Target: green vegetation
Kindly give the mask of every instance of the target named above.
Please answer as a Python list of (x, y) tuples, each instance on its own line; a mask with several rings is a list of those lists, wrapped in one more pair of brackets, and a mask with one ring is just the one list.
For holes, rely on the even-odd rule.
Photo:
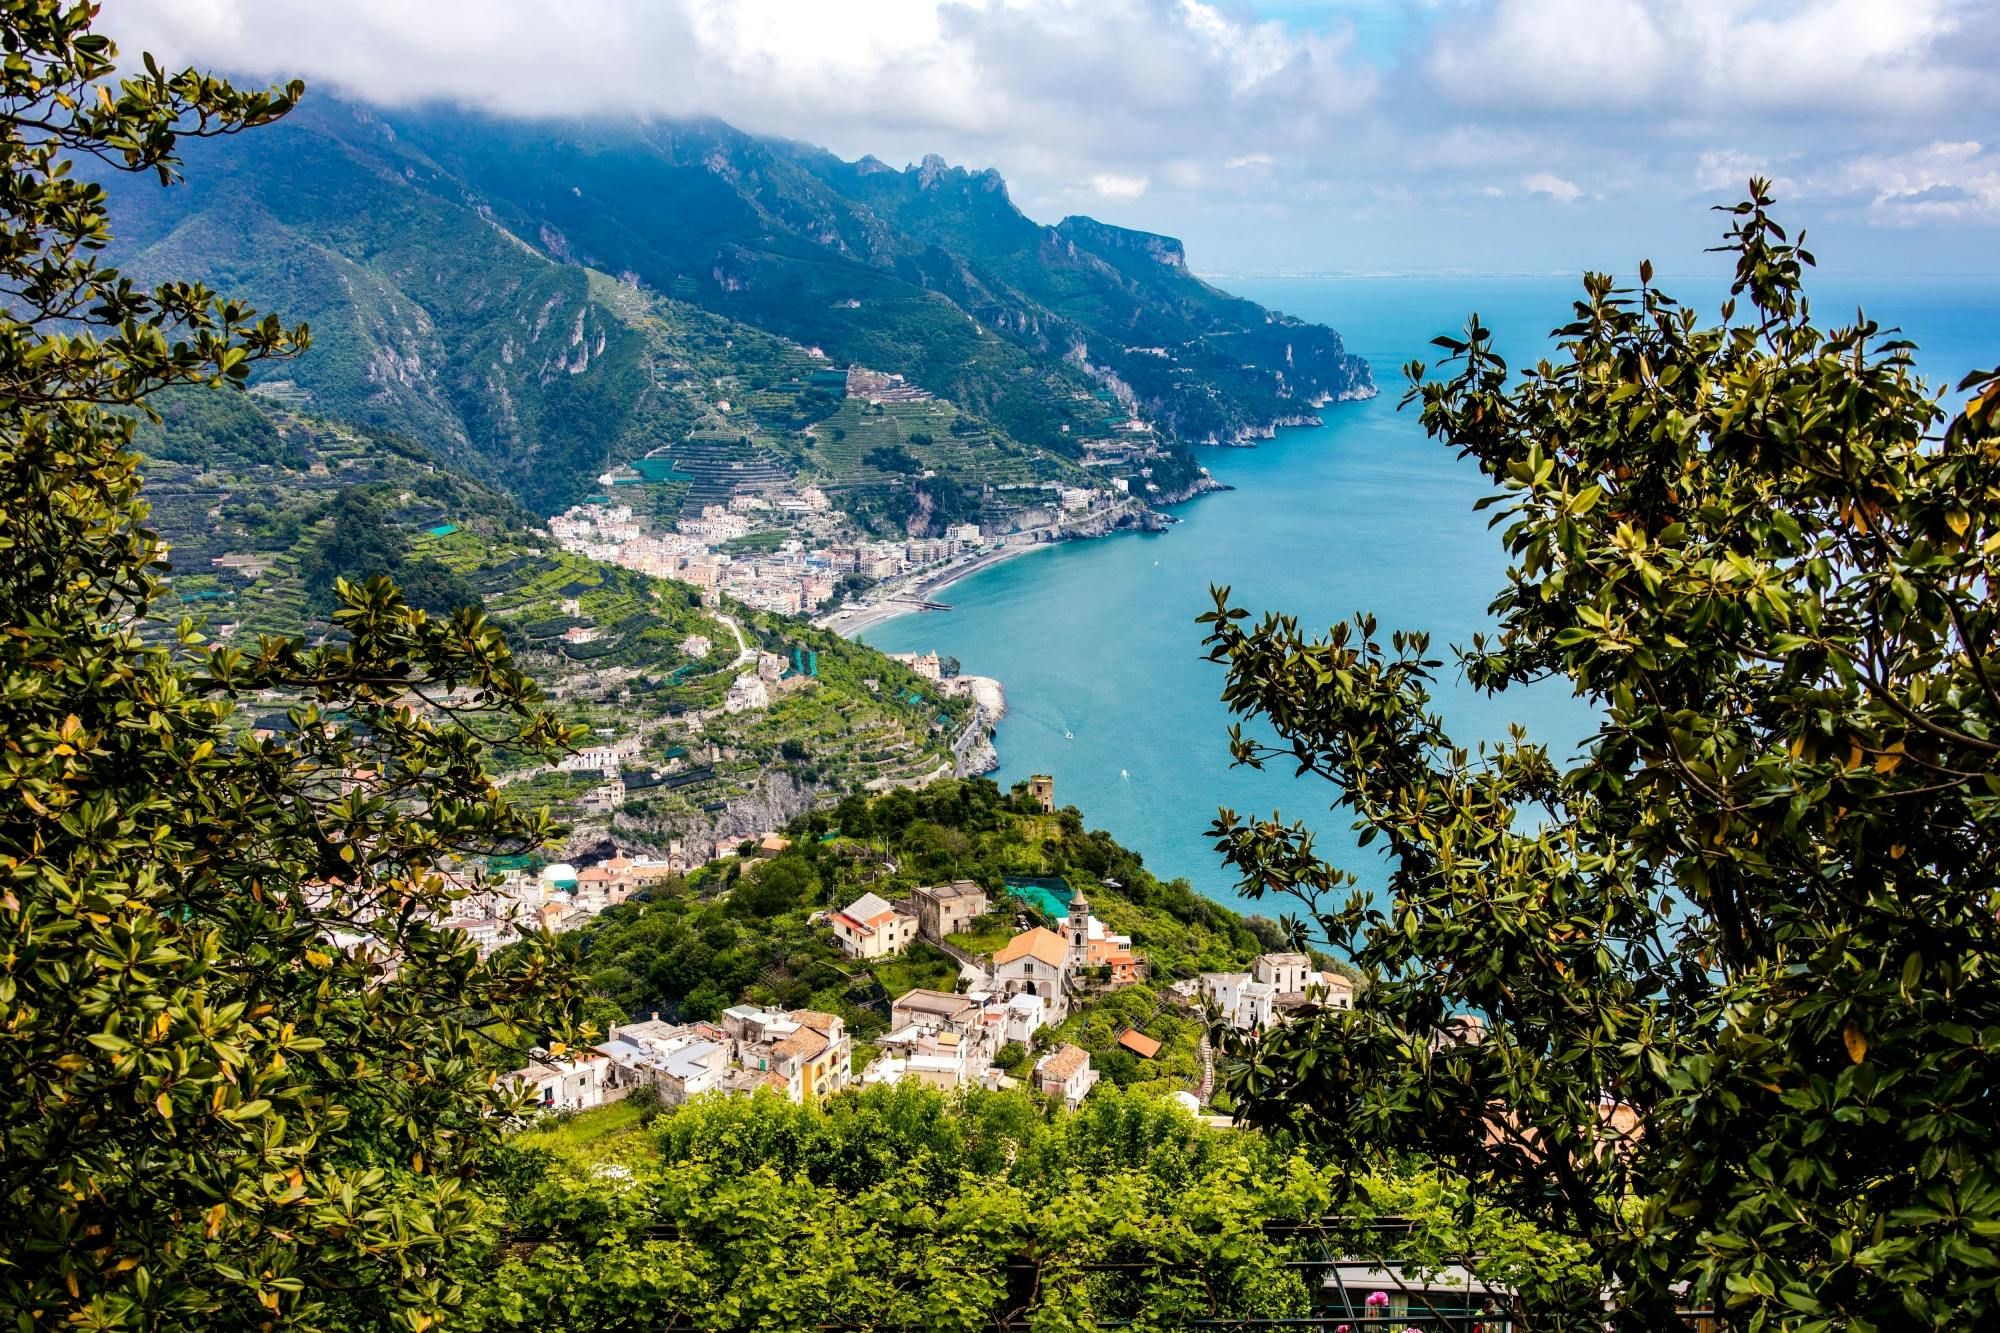
[[(1317, 1014), (1242, 1052), (1229, 1086), (1252, 1117), (1362, 1164), (1426, 1152), (1592, 1254), (1610, 1279), (1621, 1327), (1669, 1327), (1675, 1305), (1715, 1302), (1741, 1328), (1963, 1328), (2000, 1320), (2000, 1121), (1992, 1113), (1992, 1061), (2000, 1020), (1995, 884), (2000, 785), (2000, 370), (1967, 375), (1956, 417), (1915, 377), (1908, 347), (1865, 321), (1825, 331), (1810, 323), (1801, 278), (1810, 257), (1771, 220), (1765, 183), (1754, 181), (1729, 234), (1737, 276), (1720, 326), (1707, 326), (1650, 283), (1628, 290), (1591, 275), (1556, 359), (1515, 380), (1478, 323), (1446, 346), (1450, 377), (1418, 388), (1426, 429), (1491, 476), (1514, 567), (1495, 605), (1501, 629), (1465, 657), (1471, 681), (1489, 690), (1560, 676), (1601, 709), (1602, 726), (1580, 758), (1559, 764), (1523, 736), (1477, 755), (1454, 745), (1429, 705), (1434, 661), (1421, 634), (1381, 639), (1370, 616), (1310, 640), (1285, 616), (1251, 626), (1220, 591), (1208, 641), (1234, 707), (1275, 727), (1275, 747), (1236, 736), (1239, 761), (1273, 758), (1332, 780), (1359, 827), (1388, 847), (1393, 891), (1378, 904), (1335, 900), (1350, 880), (1318, 860), (1303, 829), (1222, 814), (1213, 832), (1250, 893), (1288, 892), (1372, 980), (1351, 1013)], [(1485, 1020), (1483, 1042), (1453, 1040), (1466, 1013)]]
[(1052, 1112), (1026, 1092), (946, 1094), (910, 1086), (839, 1095), (824, 1106), (794, 1107), (773, 1097), (702, 1099), (622, 1138), (523, 1153), (509, 1184), (504, 1247), (474, 1285), (470, 1328), (578, 1333), (626, 1326), (738, 1329), (833, 1325), (873, 1330), (1114, 1327), (1177, 1328), (1199, 1319), (1296, 1317), (1312, 1310), (1314, 1269), (1297, 1264), (1342, 1252), (1431, 1267), (1453, 1254), (1479, 1252), (1497, 1279), (1518, 1284), (1530, 1302), (1589, 1281), (1573, 1252), (1425, 1172), (1364, 1178), (1343, 1220), (1325, 1221), (1340, 1173), (1254, 1134), (1208, 1130), (1168, 1104), (1104, 1088), (1075, 1113)]
[[(320, 94), (265, 137), (194, 158), (189, 187), (167, 194), (114, 187), (127, 220), (123, 264), (131, 272), (224, 275), (251, 299), (309, 316), (319, 336), (315, 358), (265, 374), (259, 386), (294, 410), (429, 441), (441, 457), (547, 513), (582, 498), (605, 471), (706, 440), (741, 441), (739, 459), (864, 485), (881, 513), (903, 470), (863, 462), (887, 421), (912, 457), (977, 497), (983, 487), (1065, 479), (1084, 439), (1101, 438), (1129, 413), (1112, 385), (1129, 385), (1169, 439), (1155, 479), (1172, 491), (1195, 474), (1188, 441), (1232, 438), (1369, 384), (1367, 366), (1345, 353), (1336, 334), (1215, 291), (1185, 271), (1175, 242), (1076, 219), (1042, 229), (1014, 210), (994, 178), (950, 169), (879, 173), (711, 122), (653, 127), (577, 126), (564, 135), (459, 110), (360, 108)], [(950, 402), (861, 404), (845, 400), (839, 372), (851, 363), (901, 375)], [(688, 483), (663, 477), (620, 489), (662, 514), (699, 499)], [(201, 445), (170, 425), (171, 456), (197, 462)]]
[[(835, 811), (812, 814), (793, 825), (793, 845), (770, 860), (726, 860), (605, 912), (574, 935), (593, 992), (621, 1017), (656, 1011), (685, 1019), (714, 1019), (727, 1006), (744, 1001), (838, 1013), (863, 1041), (887, 1029), (889, 1000), (914, 988), (956, 989), (959, 965), (921, 940), (900, 957), (864, 962), (844, 958), (829, 927), (809, 919), (871, 890), (893, 900), (920, 884), (973, 878), (997, 895), (1006, 876), (1033, 866), (1088, 888), (1094, 913), (1133, 937), (1157, 985), (1207, 969), (1241, 967), (1260, 950), (1258, 940), (1236, 915), (1193, 894), (1183, 881), (1162, 884), (1102, 831), (1085, 832), (1074, 809), (1047, 816), (984, 780), (941, 781), (921, 789), (846, 799)], [(1156, 1092), (1189, 1085), (1199, 1078), (1193, 1062), (1200, 1024), (1187, 1010), (1170, 1011), (1155, 984), (1116, 990), (1081, 1004), (1061, 1034), (1110, 1059), (1102, 1067), (1117, 1082), (1157, 1084)], [(988, 952), (1013, 936), (1012, 900), (1004, 899), (974, 938)], [(1166, 1042), (1157, 1061), (1143, 1061), (1116, 1047), (1117, 1034), (1130, 1025)], [(825, 841), (832, 820), (843, 834)]]
[[(497, 739), (543, 754), (568, 738), (480, 613), (434, 616), (408, 605), (387, 581), (333, 585), (340, 639), (326, 646), (269, 638), (250, 651), (208, 648), (189, 625), (160, 645), (133, 632), (171, 598), (159, 575), (164, 548), (144, 523), (133, 409), (174, 386), (219, 395), (240, 391), (253, 366), (303, 351), (308, 335), (194, 285), (138, 286), (100, 263), (110, 224), (101, 190), (72, 172), (72, 157), (166, 181), (184, 139), (258, 129), (290, 111), (300, 86), (246, 93), (192, 71), (143, 70), (113, 84), (114, 47), (90, 29), (92, 6), (12, 5), (5, 11), (7, 62), (0, 69), (0, 284), (12, 294), (0, 313), (0, 507), (5, 535), (0, 564), (0, 927), (7, 937), (0, 1129), (8, 1224), (0, 1231), (0, 1318), (16, 1329), (426, 1328), (462, 1300), (463, 1288), (437, 1280), (490, 1225), (486, 1176), (518, 1100), (494, 1085), (515, 1036), (567, 1031), (572, 977), (536, 939), (499, 963), (483, 963), (463, 936), (436, 926), (457, 896), (434, 871), (477, 852), (531, 848), (549, 833), (547, 820), (498, 800), (484, 772), (484, 746), (453, 712), (420, 703), (459, 691)], [(267, 695), (299, 701), (288, 734), (265, 743), (237, 733), (236, 707)], [(240, 425), (230, 442), (282, 460), (288, 453), (248, 415), (213, 412)], [(168, 447), (191, 414), (182, 397), (167, 422)]]
[[(235, 419), (261, 424), (238, 434), (277, 437), (282, 448), (238, 456), (227, 438), (212, 443), (198, 464), (154, 459), (146, 477), (155, 527), (172, 546), (172, 614), (197, 613), (223, 642), (243, 642), (258, 634), (336, 634), (334, 581), (387, 575), (406, 588), (406, 601), (441, 615), (466, 604), (485, 607), (524, 668), (555, 697), (564, 720), (600, 741), (641, 736), (649, 743), (632, 762), (642, 784), (653, 770), (690, 771), (664, 757), (669, 750), (714, 752), (710, 776), (677, 785), (638, 785), (617, 815), (590, 814), (632, 837), (651, 839), (704, 830), (733, 803), (757, 798), (773, 780), (802, 788), (804, 805), (821, 793), (928, 778), (949, 764), (948, 743), (971, 707), (862, 645), (790, 620), (738, 607), (731, 613), (758, 646), (788, 659), (796, 648), (818, 653), (817, 683), (776, 693), (769, 709), (692, 721), (689, 713), (717, 708), (736, 673), (733, 632), (701, 607), (694, 589), (562, 552), (529, 526), (533, 518), (511, 500), (435, 459), (408, 440), (305, 417), (256, 394), (241, 396)], [(596, 781), (569, 775), (532, 788), (538, 798), (573, 805)], [(694, 659), (681, 650), (690, 635), (709, 639), (711, 652)], [(498, 766), (515, 771), (541, 761), (502, 754)], [(595, 635), (581, 642), (564, 639), (575, 628)], [(164, 617), (150, 632), (166, 636)]]

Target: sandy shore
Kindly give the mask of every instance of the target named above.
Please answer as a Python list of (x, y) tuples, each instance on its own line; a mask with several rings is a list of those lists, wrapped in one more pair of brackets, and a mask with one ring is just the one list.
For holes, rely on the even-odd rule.
[(1049, 544), (1029, 542), (1007, 544), (952, 561), (938, 568), (893, 585), (893, 591), (872, 590), (869, 605), (844, 607), (829, 616), (817, 619), (815, 623), (849, 639), (892, 618), (920, 612), (919, 603), (935, 599), (936, 594), (970, 574)]

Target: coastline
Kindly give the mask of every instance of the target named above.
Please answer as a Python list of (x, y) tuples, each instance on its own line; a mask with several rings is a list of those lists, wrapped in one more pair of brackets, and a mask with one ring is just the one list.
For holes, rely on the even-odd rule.
[[(812, 624), (848, 639), (890, 620), (924, 612), (923, 602), (971, 574), (1035, 550), (1069, 541), (1098, 539), (1134, 529), (1116, 526), (1096, 533), (1066, 533), (1052, 540), (1018, 542), (1008, 541), (950, 562), (918, 577), (883, 600), (858, 607), (842, 607), (830, 615), (815, 617)], [(1154, 515), (1150, 530), (1158, 530), (1178, 520), (1159, 512), (1211, 494), (1235, 489), (1204, 475), (1188, 491), (1155, 500), (1146, 510)]]
[(859, 634), (884, 622), (906, 615), (921, 613), (922, 603), (964, 577), (1042, 547), (1056, 544), (1049, 542), (1010, 543), (980, 551), (919, 576), (906, 586), (899, 588), (885, 600), (858, 607), (843, 607), (828, 617), (814, 621), (822, 628), (830, 629), (842, 638), (853, 639)]

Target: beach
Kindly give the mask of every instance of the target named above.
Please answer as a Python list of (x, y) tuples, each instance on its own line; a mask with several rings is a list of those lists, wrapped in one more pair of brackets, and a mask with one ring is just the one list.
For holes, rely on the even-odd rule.
[(891, 580), (871, 591), (867, 602), (840, 608), (815, 620), (816, 624), (850, 639), (881, 623), (925, 609), (922, 605), (953, 583), (968, 575), (1052, 543), (1032, 542), (1007, 542), (953, 559), (936, 568)]

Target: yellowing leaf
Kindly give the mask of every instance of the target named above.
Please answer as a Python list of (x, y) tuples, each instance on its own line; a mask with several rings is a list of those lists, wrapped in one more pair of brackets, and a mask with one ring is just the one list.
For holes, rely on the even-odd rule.
[(1853, 1019), (1849, 1019), (1844, 1025), (1842, 1032), (1843, 1043), (1852, 1062), (1858, 1064), (1864, 1060), (1869, 1048), (1868, 1041), (1858, 1025)]

